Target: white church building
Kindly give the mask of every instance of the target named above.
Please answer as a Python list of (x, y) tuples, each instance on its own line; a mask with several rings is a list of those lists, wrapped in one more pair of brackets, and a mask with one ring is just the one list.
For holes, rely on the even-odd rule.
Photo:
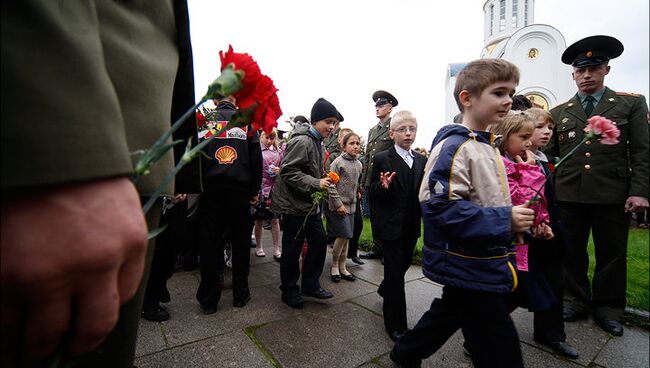
[[(571, 67), (561, 62), (561, 56), (566, 48), (566, 43), (562, 34), (552, 26), (543, 24), (534, 24), (534, 0), (487, 0), (484, 5), (484, 46), (480, 54), (480, 58), (500, 58), (511, 62), (518, 66), (521, 76), (516, 93), (527, 96), (534, 104), (547, 110), (569, 99), (575, 92), (575, 85), (571, 79)], [(467, 63), (448, 64), (446, 80), (446, 97), (445, 122), (449, 124), (459, 112), (453, 94), (457, 74)]]

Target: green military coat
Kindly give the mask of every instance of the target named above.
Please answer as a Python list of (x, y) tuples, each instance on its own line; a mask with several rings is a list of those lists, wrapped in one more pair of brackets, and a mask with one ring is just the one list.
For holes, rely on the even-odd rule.
[[(556, 170), (556, 186), (557, 200), (578, 203), (603, 204), (623, 204), (629, 196), (639, 196), (648, 198), (649, 188), (649, 139), (647, 115), (648, 109), (644, 96), (613, 92), (607, 88), (600, 101), (593, 111), (591, 116), (598, 115), (611, 119), (620, 130), (619, 144), (613, 145), (603, 145), (597, 142), (586, 142), (566, 161)], [(545, 150), (548, 155), (556, 157), (563, 157), (582, 140), (588, 119), (577, 95), (568, 101), (552, 109), (551, 113), (556, 123), (553, 138)]]
[(330, 154), (341, 151), (338, 142), (338, 136), (340, 132), (340, 127), (334, 131), (326, 138), (323, 140), (323, 144), (326, 151)]
[(376, 154), (385, 150), (394, 145), (393, 141), (389, 136), (389, 131), (391, 119), (390, 117), (386, 122), (376, 125), (370, 129), (366, 147), (367, 165), (364, 166), (361, 182), (364, 187), (369, 187), (372, 175), (373, 159)]
[[(127, 175), (133, 172), (132, 152), (150, 147), (170, 126), (171, 120), (193, 105), (192, 57), (188, 30), (187, 13), (181, 21), (174, 17), (182, 2), (166, 1), (144, 1), (125, 4), (111, 1), (58, 2), (27, 0), (16, 2), (2, 2), (2, 75), (1, 166), (2, 191), (9, 191)], [(173, 156), (170, 152), (154, 165), (150, 175), (144, 177), (136, 184), (142, 196), (151, 194), (173, 168)], [(198, 169), (189, 174), (192, 184), (185, 186), (184, 193), (201, 190)], [(181, 129), (187, 137), (195, 134), (195, 124), (193, 119)], [(173, 194), (171, 185), (165, 189), (165, 194)]]

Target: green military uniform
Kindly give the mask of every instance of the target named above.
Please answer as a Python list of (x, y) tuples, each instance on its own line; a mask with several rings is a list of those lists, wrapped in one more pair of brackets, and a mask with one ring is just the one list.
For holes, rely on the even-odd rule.
[(365, 187), (369, 187), (372, 175), (373, 159), (376, 154), (388, 149), (394, 145), (393, 141), (389, 136), (389, 131), (391, 119), (390, 117), (386, 122), (378, 124), (371, 128), (368, 135), (368, 139), (366, 147), (366, 155), (368, 158), (368, 163), (364, 168), (362, 175), (362, 182)]
[[(170, 122), (194, 104), (192, 64), (187, 5), (184, 1), (144, 1), (132, 3), (106, 1), (60, 2), (26, 0), (2, 3), (2, 97), (1, 172), (3, 196), (50, 188), (61, 184), (129, 175), (133, 172), (131, 152), (151, 146), (170, 126)], [(111, 367), (132, 367), (135, 350), (135, 341), (142, 299), (142, 286), (137, 295), (122, 307), (118, 326), (96, 352), (88, 354), (75, 362), (74, 366)], [(169, 153), (153, 166), (151, 173), (136, 184), (140, 193), (145, 197), (154, 191), (173, 167), (173, 155)], [(199, 171), (186, 172), (188, 183), (181, 183), (183, 193), (200, 191)], [(186, 133), (185, 138), (196, 134), (193, 119), (181, 129)], [(155, 226), (158, 213), (152, 213), (149, 223)], [(164, 193), (173, 194), (173, 186), (169, 185)]]
[(328, 137), (324, 139), (323, 144), (326, 151), (330, 154), (341, 151), (338, 142), (338, 136), (340, 132), (341, 128), (339, 127), (331, 133)]
[[(565, 303), (571, 310), (584, 314), (590, 307), (594, 307), (594, 317), (600, 320), (617, 320), (622, 316), (626, 303), (626, 261), (629, 214), (624, 212), (624, 205), (628, 197), (633, 196), (648, 198), (649, 156), (647, 109), (645, 98), (640, 95), (617, 93), (606, 87), (592, 94), (597, 103), (589, 116), (600, 115), (613, 121), (620, 130), (619, 144), (613, 145), (604, 145), (597, 142), (586, 142), (566, 161), (557, 170), (555, 180), (557, 198), (569, 248), (565, 263), (566, 285)], [(587, 96), (576, 94), (572, 99), (550, 110), (556, 124), (553, 137), (544, 152), (552, 156), (562, 157), (582, 140), (588, 117), (585, 110), (589, 111)], [(577, 42), (566, 50), (562, 60), (578, 69), (604, 63), (623, 52), (619, 41), (603, 36), (595, 36)], [(586, 251), (590, 230), (593, 236), (596, 249), (596, 266), (591, 287), (587, 275), (589, 260)], [(603, 40), (612, 44), (602, 49), (595, 49), (596, 45), (604, 45)]]
[[(370, 188), (375, 155), (392, 147), (395, 144), (389, 135), (391, 120), (390, 116), (386, 121), (380, 122), (370, 129), (365, 152), (366, 160), (363, 169), (360, 183), (363, 185), (366, 199), (369, 204), (369, 188)], [(398, 104), (398, 100), (391, 94), (383, 90), (379, 90), (373, 93), (372, 98), (375, 103), (376, 108), (388, 104), (395, 108)], [(383, 256), (383, 246), (375, 239), (373, 239), (373, 246), (371, 251), (359, 257), (368, 259), (379, 258)]]

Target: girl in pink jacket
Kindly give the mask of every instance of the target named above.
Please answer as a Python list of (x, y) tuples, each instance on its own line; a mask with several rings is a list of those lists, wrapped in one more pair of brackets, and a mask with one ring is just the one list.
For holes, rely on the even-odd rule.
[[(525, 112), (514, 111), (510, 113), (502, 124), (490, 128), (493, 133), (502, 137), (498, 147), (502, 154), (509, 186), (512, 204), (519, 205), (529, 202), (531, 208), (535, 210), (535, 218), (532, 229), (532, 236), (547, 239), (553, 238), (553, 233), (550, 225), (546, 199), (544, 195), (544, 183), (546, 178), (542, 171), (541, 167), (536, 164), (535, 156), (531, 150), (531, 137), (535, 128), (535, 120), (533, 116)], [(524, 243), (523, 234), (517, 234), (517, 258), (518, 268), (523, 271), (527, 271), (527, 247)]]

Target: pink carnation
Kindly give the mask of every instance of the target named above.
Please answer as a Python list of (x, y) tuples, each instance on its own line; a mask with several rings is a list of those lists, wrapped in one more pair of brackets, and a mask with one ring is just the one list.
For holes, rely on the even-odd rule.
[(591, 135), (598, 139), (601, 144), (608, 145), (613, 145), (619, 143), (618, 137), (620, 136), (620, 131), (612, 121), (599, 115), (595, 115), (587, 120), (588, 123), (584, 130), (588, 135)]

